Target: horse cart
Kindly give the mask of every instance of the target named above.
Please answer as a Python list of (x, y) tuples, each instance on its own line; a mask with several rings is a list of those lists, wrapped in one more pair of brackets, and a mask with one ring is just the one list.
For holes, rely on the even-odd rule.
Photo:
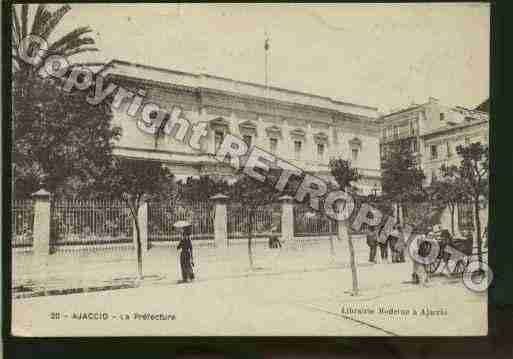
[[(443, 230), (441, 235), (436, 240), (439, 246), (439, 253), (435, 260), (431, 263), (427, 265), (427, 271), (431, 274), (435, 273), (439, 268), (442, 263), (451, 270), (451, 274), (457, 275), (458, 274), (462, 274), (469, 263), (472, 255), (473, 246), (473, 242), (472, 238), (453, 238), (447, 230)], [(453, 262), (452, 266), (447, 265), (451, 259)]]

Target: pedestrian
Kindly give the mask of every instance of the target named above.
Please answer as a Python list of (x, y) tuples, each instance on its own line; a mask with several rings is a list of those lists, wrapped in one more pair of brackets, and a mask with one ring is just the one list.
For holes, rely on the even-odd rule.
[[(427, 234), (422, 234), (417, 236), (414, 241), (414, 249), (418, 254), (419, 259), (428, 257), (433, 247), (433, 244), (436, 240), (432, 228), (429, 228)], [(429, 272), (427, 269), (427, 264), (424, 263), (416, 258), (412, 258), (413, 268), (413, 283), (422, 285), (426, 287), (429, 280)]]
[[(427, 272), (426, 264), (423, 263), (416, 258), (412, 258), (413, 267), (412, 272), (412, 279), (414, 284), (420, 284), (426, 286), (429, 279), (428, 270)], [(429, 238), (434, 239), (430, 234), (427, 238), (426, 235), (420, 234), (415, 239), (413, 243), (415, 247), (413, 248), (418, 254), (418, 258), (426, 258), (429, 253), (431, 247), (431, 243), (429, 242)]]
[(380, 249), (380, 253), (381, 261), (382, 262), (388, 261), (388, 237), (384, 232), (383, 234), (384, 225), (380, 228), (377, 240), (378, 241), (378, 245)]
[(395, 247), (397, 255), (397, 262), (401, 263), (405, 263), (405, 259), (406, 239), (404, 233), (401, 226), (399, 224), (397, 227), (398, 236), (398, 240), (396, 243)]
[(194, 274), (193, 269), (194, 265), (193, 258), (193, 251), (191, 238), (192, 230), (192, 226), (190, 222), (186, 221), (178, 221), (173, 225), (181, 230), (181, 238), (177, 248), (179, 250), (181, 250), (180, 255), (180, 264), (183, 283), (194, 280)]
[(377, 228), (373, 226), (369, 226), (366, 236), (367, 244), (368, 245), (370, 250), (369, 255), (369, 262), (376, 263), (376, 255), (378, 243), (377, 232)]
[(397, 224), (396, 226), (393, 227), (393, 229), (387, 239), (388, 245), (390, 249), (392, 259), (392, 263), (397, 263), (399, 258), (398, 251), (396, 248), (400, 235)]
[(269, 248), (273, 249), (282, 247), (282, 245), (279, 239), (279, 236), (277, 232), (277, 227), (278, 226), (274, 225), (270, 228), (269, 243)]

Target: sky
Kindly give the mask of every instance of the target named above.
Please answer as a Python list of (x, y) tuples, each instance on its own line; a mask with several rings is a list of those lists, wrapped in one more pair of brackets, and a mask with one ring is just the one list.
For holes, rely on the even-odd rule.
[(95, 30), (92, 34), (100, 51), (75, 58), (76, 61), (96, 61), (107, 62), (116, 59), (188, 72), (201, 72), (243, 81), (265, 83), (264, 46), (265, 32), (270, 36), (269, 65), (269, 85), (326, 96), (338, 100), (376, 107), (383, 113), (415, 103), (425, 103), (431, 97), (438, 98), (443, 104), (473, 108), (489, 97), (489, 4), (448, 4), (193, 4), (74, 4), (55, 32), (55, 38), (78, 26), (88, 25)]

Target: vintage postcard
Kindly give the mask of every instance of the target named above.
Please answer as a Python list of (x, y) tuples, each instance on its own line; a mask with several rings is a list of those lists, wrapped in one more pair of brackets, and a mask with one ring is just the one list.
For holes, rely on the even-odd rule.
[(123, 336), (483, 336), (488, 334), (487, 290), (493, 280), (493, 268), (488, 267), (490, 5), (485, 3), (333, 4), (72, 4), (12, 4), (12, 199), (10, 248), (12, 255), (12, 335), (24, 337)]

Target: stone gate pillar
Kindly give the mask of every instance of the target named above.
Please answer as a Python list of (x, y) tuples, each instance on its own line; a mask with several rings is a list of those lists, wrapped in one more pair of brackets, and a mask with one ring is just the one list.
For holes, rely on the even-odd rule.
[(211, 197), (214, 202), (215, 209), (214, 220), (214, 238), (215, 246), (219, 248), (227, 248), (228, 244), (228, 240), (227, 235), (228, 234), (227, 227), (227, 201), (229, 197), (222, 194), (218, 194)]
[(31, 195), (34, 199), (34, 212), (33, 249), (34, 257), (40, 259), (45, 259), (50, 253), (50, 223), (51, 219), (50, 198), (51, 194), (47, 191), (42, 189)]
[(51, 215), (51, 203), (50, 201), (51, 195), (47, 190), (42, 189), (32, 194), (34, 205), (33, 241), (33, 255), (31, 264), (32, 268), (33, 276), (38, 278), (43, 281), (46, 280), (48, 268), (48, 264), (51, 247), (50, 237)]
[(290, 196), (286, 195), (279, 198), (282, 203), (282, 211), (281, 222), (282, 238), (284, 242), (290, 242), (294, 237), (294, 214), (293, 207), (294, 209), (293, 198)]

